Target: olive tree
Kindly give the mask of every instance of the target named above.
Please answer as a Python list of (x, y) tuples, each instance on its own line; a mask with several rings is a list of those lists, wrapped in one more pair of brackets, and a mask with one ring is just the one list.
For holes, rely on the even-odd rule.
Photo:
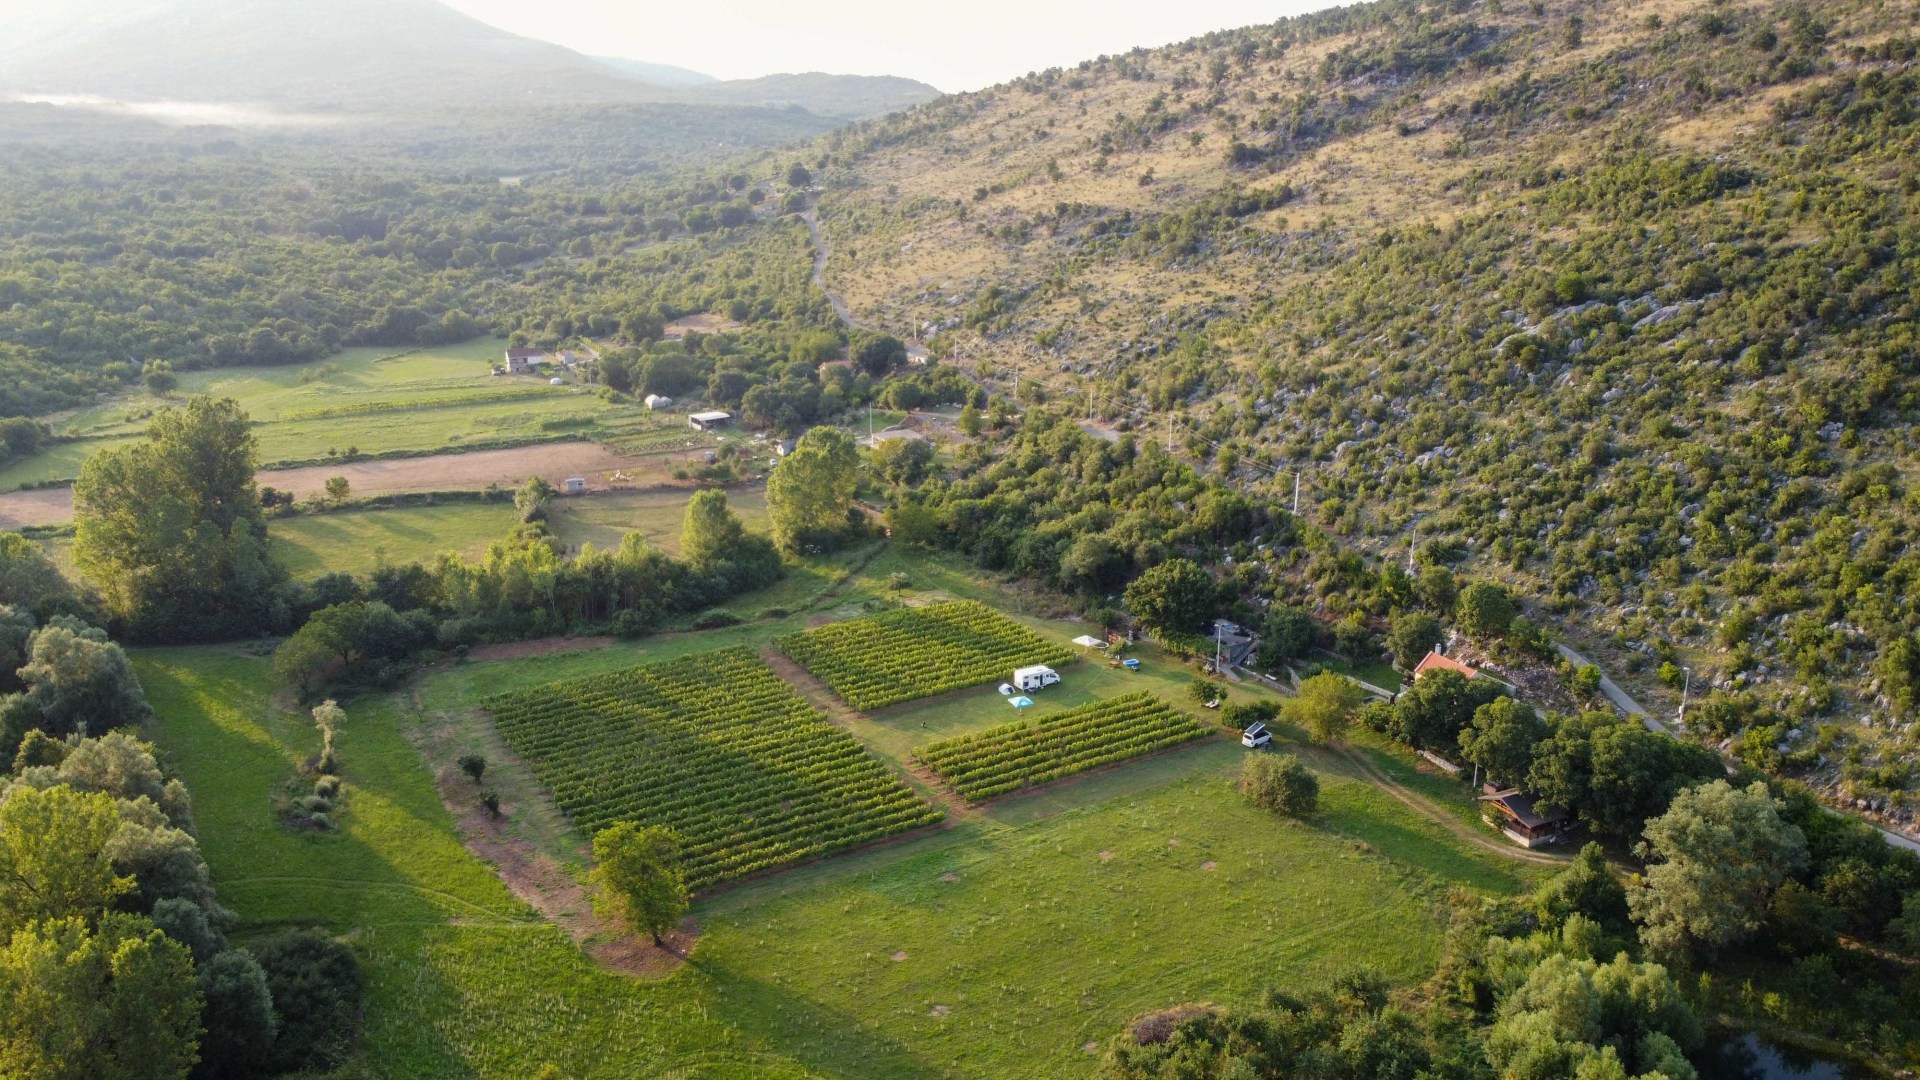
[(663, 935), (675, 927), (688, 908), (690, 899), (680, 863), (680, 840), (672, 830), (659, 826), (645, 826), (623, 821), (595, 834), (593, 841), (595, 865), (591, 877), (596, 886), (595, 905), (600, 914), (650, 936), (656, 945), (664, 946)]

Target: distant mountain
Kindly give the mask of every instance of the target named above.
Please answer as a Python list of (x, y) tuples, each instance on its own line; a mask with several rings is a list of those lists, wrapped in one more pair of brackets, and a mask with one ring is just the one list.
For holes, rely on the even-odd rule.
[(903, 79), (813, 74), (724, 83), (685, 69), (636, 61), (596, 59), (560, 46), (508, 33), (432, 0), (75, 0), (50, 4), (0, 0), (0, 94), (85, 95), (125, 101), (180, 100), (389, 111), (445, 105), (567, 104), (666, 101), (739, 106), (797, 106), (822, 116), (849, 119), (885, 113), (938, 96), (933, 87)]
[(626, 78), (658, 87), (688, 87), (714, 83), (718, 81), (712, 76), (685, 68), (620, 57), (594, 56), (593, 60)]
[(926, 83), (895, 76), (835, 75), (815, 72), (795, 74), (775, 74), (758, 78), (711, 83), (698, 87), (696, 100), (743, 105), (796, 105), (821, 115), (852, 119), (883, 115), (940, 98), (942, 92)]

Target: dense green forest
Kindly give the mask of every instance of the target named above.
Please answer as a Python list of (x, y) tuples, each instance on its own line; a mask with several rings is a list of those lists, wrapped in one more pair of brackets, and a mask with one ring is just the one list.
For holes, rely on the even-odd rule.
[(667, 168), (703, 149), (710, 132), (724, 128), (746, 143), (792, 138), (818, 122), (769, 111), (632, 108), (553, 110), (480, 118), (452, 115), (349, 132), (22, 139), (0, 173), (0, 362), (6, 370), (0, 415), (30, 415), (73, 405), (133, 381), (156, 359), (175, 369), (311, 361), (348, 345), (413, 346), (514, 331), (542, 344), (584, 334), (642, 342), (678, 314), (711, 311), (786, 325), (821, 320), (825, 299), (808, 291), (804, 234), (780, 223), (788, 163), (764, 157), (730, 167)]

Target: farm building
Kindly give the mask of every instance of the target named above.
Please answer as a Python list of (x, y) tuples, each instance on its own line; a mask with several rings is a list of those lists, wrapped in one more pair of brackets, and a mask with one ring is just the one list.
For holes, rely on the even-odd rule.
[(508, 348), (505, 353), (506, 369), (509, 374), (529, 374), (534, 364), (543, 363), (547, 357), (546, 350), (538, 348)]
[(1514, 789), (1507, 789), (1480, 796), (1479, 800), (1491, 807), (1498, 819), (1493, 821), (1509, 839), (1523, 847), (1532, 848), (1556, 841), (1570, 823), (1564, 811), (1542, 812), (1536, 805), (1536, 798)]
[(663, 410), (672, 406), (673, 398), (664, 395), (654, 394), (649, 394), (643, 399), (643, 403), (648, 410)]
[(1416, 665), (1412, 676), (1416, 680), (1424, 673), (1435, 670), (1446, 670), (1458, 673), (1469, 679), (1475, 678), (1480, 674), (1478, 670), (1468, 665), (1452, 659), (1436, 651), (1431, 651)]
[(1258, 647), (1257, 637), (1238, 624), (1225, 619), (1216, 619), (1208, 628), (1208, 637), (1217, 642), (1221, 665), (1225, 668), (1246, 665)]
[(586, 479), (580, 477), (571, 477), (563, 480), (563, 489), (568, 494), (581, 494), (585, 492), (587, 485)]
[(728, 425), (732, 419), (731, 413), (724, 411), (708, 411), (690, 414), (689, 423), (693, 428), (703, 431), (711, 431)]
[(793, 453), (797, 445), (797, 441), (790, 439), (781, 439), (775, 445), (775, 454), (779, 457), (783, 458)]

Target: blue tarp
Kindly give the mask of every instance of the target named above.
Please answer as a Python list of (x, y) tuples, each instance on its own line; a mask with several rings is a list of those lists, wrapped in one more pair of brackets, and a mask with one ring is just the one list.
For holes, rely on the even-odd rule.
[(1124, 661), (1124, 666), (1131, 670), (1138, 670), (1142, 663), (1137, 659), (1129, 658)]

